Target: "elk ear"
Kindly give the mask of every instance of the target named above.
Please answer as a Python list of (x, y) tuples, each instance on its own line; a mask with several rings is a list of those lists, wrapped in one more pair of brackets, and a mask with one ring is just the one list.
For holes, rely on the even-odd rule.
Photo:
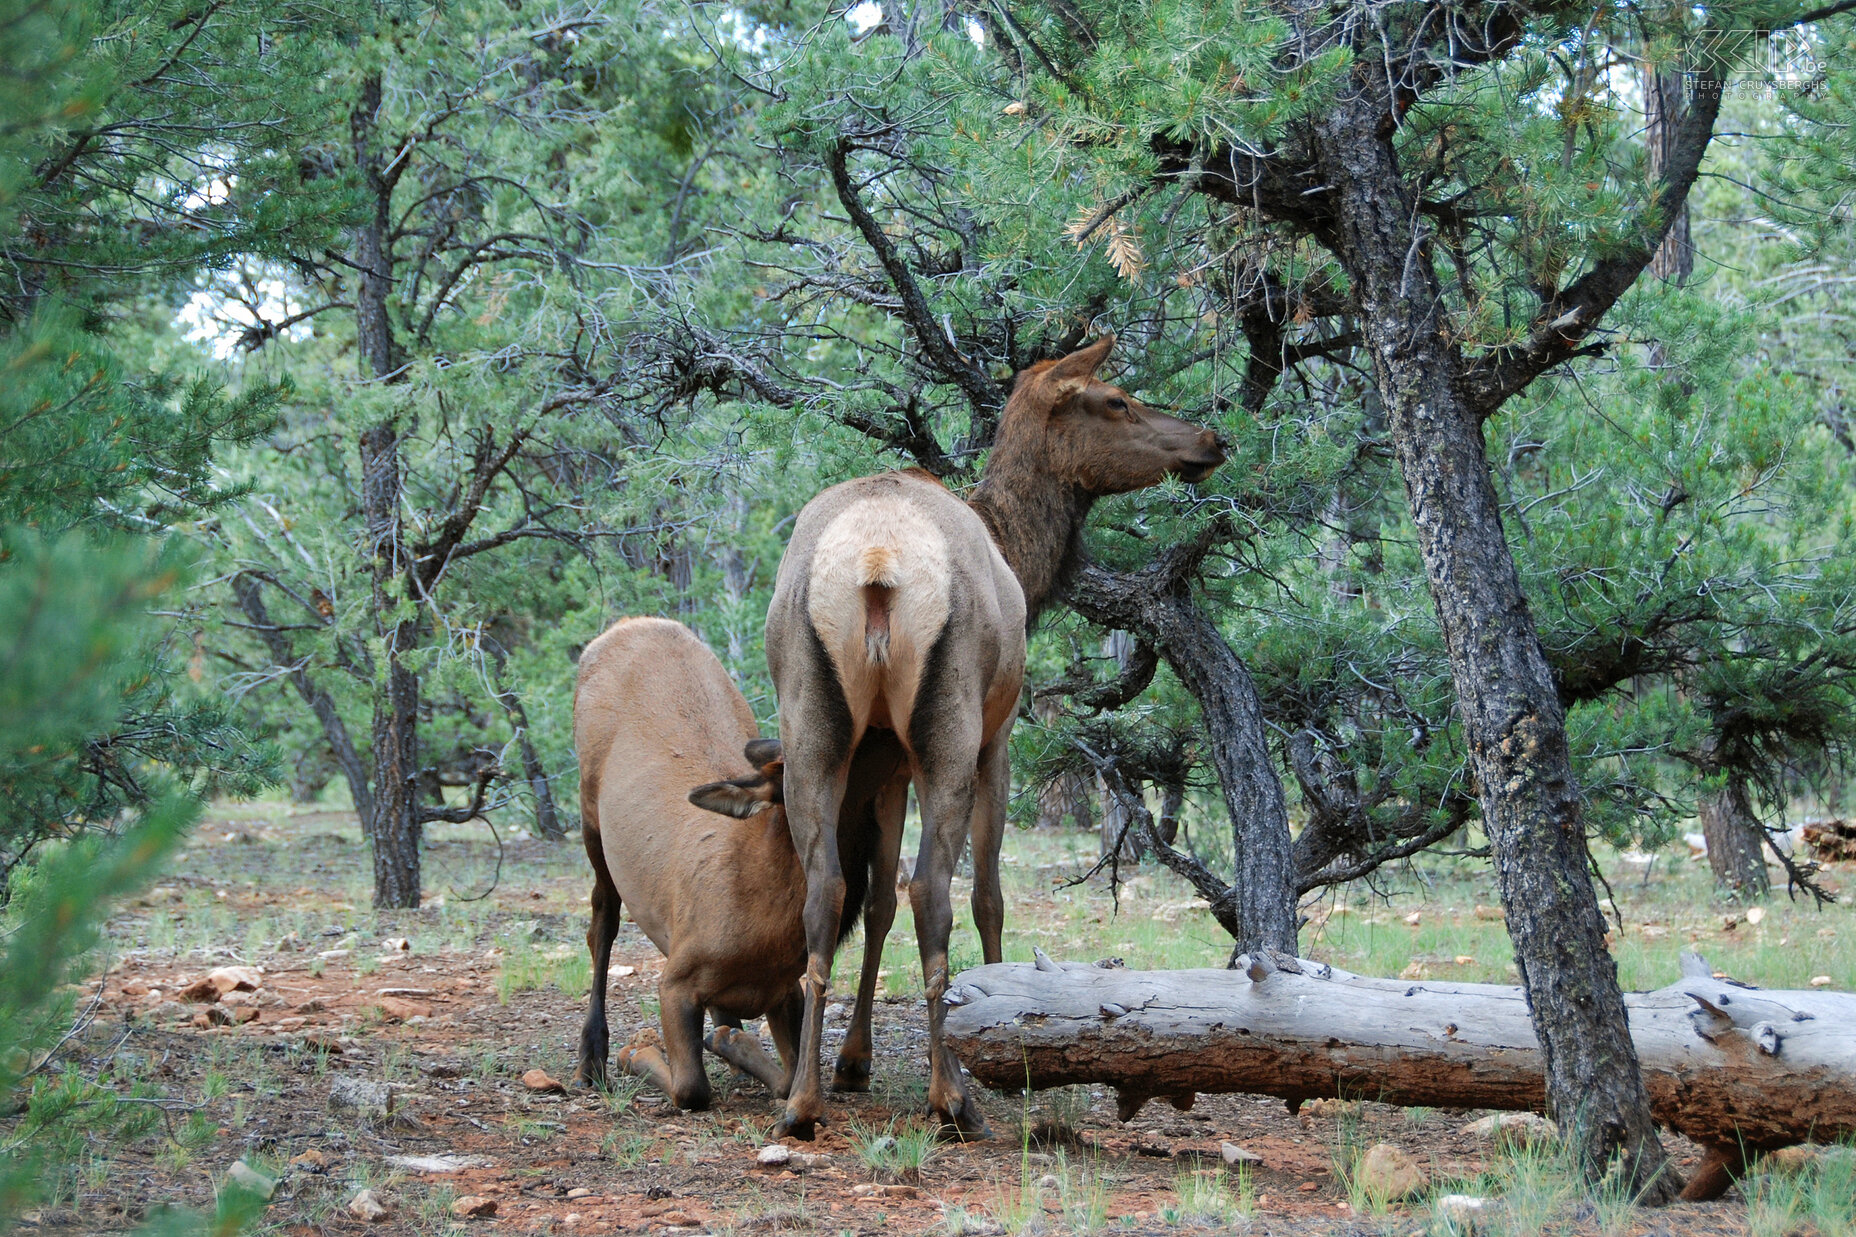
[(1116, 339), (1114, 333), (1106, 333), (1094, 343), (1078, 350), (1061, 359), (1044, 374), (1056, 400), (1068, 399), (1086, 388), (1115, 345)]
[(780, 739), (774, 738), (756, 738), (749, 741), (744, 748), (744, 755), (749, 764), (758, 769), (781, 759), (783, 750)]
[(766, 777), (735, 779), (702, 785), (689, 792), (688, 799), (694, 806), (738, 819), (747, 819), (770, 807), (775, 801), (774, 786)]

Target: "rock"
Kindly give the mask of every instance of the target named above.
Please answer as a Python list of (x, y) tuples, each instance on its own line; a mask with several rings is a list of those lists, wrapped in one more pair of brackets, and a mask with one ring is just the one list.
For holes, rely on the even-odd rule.
[(775, 1143), (764, 1147), (757, 1153), (756, 1158), (758, 1164), (765, 1167), (777, 1167), (787, 1165), (791, 1158), (791, 1150), (784, 1145)]
[(329, 1105), (332, 1110), (349, 1113), (367, 1120), (379, 1120), (391, 1115), (395, 1098), (390, 1088), (381, 1082), (338, 1074), (330, 1085)]
[(202, 978), (182, 987), (176, 994), (182, 1000), (197, 1003), (217, 1002), (222, 992), (207, 979)]
[(1474, 919), (1491, 922), (1498, 921), (1505, 921), (1505, 910), (1500, 906), (1490, 906), (1478, 904), (1473, 907)]
[(293, 1011), (298, 1014), (307, 1015), (326, 1011), (328, 1005), (322, 998), (312, 998), (311, 999), (295, 1006)]
[(1223, 1142), (1221, 1146), (1221, 1156), (1224, 1163), (1229, 1167), (1247, 1166), (1260, 1166), (1263, 1162), (1263, 1156), (1233, 1143)]
[[(230, 1014), (230, 1022), (235, 1025), (241, 1025), (258, 1021), (261, 1015), (259, 1009), (251, 1006), (242, 1006), (225, 1011)], [(217, 1006), (214, 1012), (220, 1012)]]
[(887, 1199), (906, 1199), (918, 1197), (920, 1192), (915, 1186), (904, 1184), (863, 1183), (853, 1187), (852, 1194), (862, 1198)]
[(795, 1151), (791, 1153), (787, 1166), (796, 1170), (805, 1170), (828, 1167), (831, 1161), (828, 1155)]
[(140, 997), (148, 995), (151, 990), (150, 986), (146, 981), (139, 979), (129, 979), (122, 984), (121, 991), (125, 996), (134, 997)]
[(492, 1198), (474, 1195), (463, 1195), (452, 1201), (450, 1212), (455, 1218), (466, 1219), (486, 1218), (497, 1215), (498, 1201)]
[(1416, 927), (1422, 925), (1422, 912), (1415, 911), (1404, 917), (1404, 923), (1410, 926)]
[(1832, 977), (1828, 975), (1813, 976), (1809, 981), (1811, 987), (1826, 987), (1832, 984)]
[(1396, 1145), (1380, 1142), (1367, 1150), (1354, 1170), (1354, 1182), (1370, 1196), (1390, 1202), (1404, 1199), (1420, 1191), (1426, 1183), (1425, 1175), (1417, 1163)]
[(226, 1183), (243, 1191), (254, 1194), (267, 1200), (272, 1197), (277, 1185), (277, 1178), (254, 1168), (241, 1158), (234, 1162), (227, 1174)]
[(1434, 1208), (1434, 1216), (1458, 1233), (1470, 1233), (1486, 1230), (1491, 1227), (1495, 1209), (1488, 1199), (1470, 1195), (1452, 1194), (1439, 1198)]
[(1781, 1175), (1794, 1175), (1804, 1172), (1818, 1161), (1821, 1152), (1815, 1147), (1804, 1145), (1795, 1145), (1772, 1151), (1761, 1160), (1760, 1165), (1764, 1170)]
[(548, 1094), (561, 1094), (565, 1092), (565, 1086), (538, 1066), (530, 1069), (523, 1074), (521, 1080), (526, 1089), (532, 1092)]
[(1748, 909), (1745, 914), (1745, 919), (1748, 924), (1755, 926), (1761, 923), (1766, 916), (1766, 911), (1764, 907), (1755, 906)]
[(377, 1197), (371, 1189), (363, 1189), (356, 1194), (347, 1205), (346, 1209), (351, 1216), (368, 1223), (378, 1223), (388, 1218), (390, 1211)]
[(413, 1172), (431, 1174), (443, 1174), (456, 1172), (471, 1168), (490, 1166), (494, 1161), (487, 1157), (474, 1155), (396, 1155), (386, 1157), (386, 1164)]
[(205, 979), (223, 994), (235, 991), (254, 991), (262, 985), (262, 974), (259, 968), (248, 966), (227, 966), (214, 969)]
[(420, 1002), (392, 996), (380, 996), (370, 1003), (380, 1009), (383, 1015), (390, 1020), (402, 1021), (415, 1017), (431, 1017), (434, 1011), (431, 1005)]
[(567, 1194), (567, 1199), (574, 1200), (591, 1197), (594, 1195), (594, 1191), (585, 1187), (576, 1187), (569, 1190)]
[(289, 1159), (289, 1166), (301, 1172), (318, 1174), (325, 1173), (330, 1165), (329, 1157), (319, 1149), (311, 1148)]
[(1344, 1100), (1333, 1097), (1311, 1100), (1303, 1106), (1302, 1111), (1316, 1117), (1336, 1117), (1356, 1113), (1361, 1105), (1359, 1100)]
[(1557, 1126), (1545, 1117), (1533, 1112), (1505, 1112), (1490, 1115), (1462, 1126), (1461, 1134), (1487, 1140), (1497, 1147), (1512, 1145), (1528, 1145), (1550, 1142), (1558, 1138)]
[(392, 952), (410, 953), (410, 941), (403, 937), (387, 937), (381, 943), (384, 948)]

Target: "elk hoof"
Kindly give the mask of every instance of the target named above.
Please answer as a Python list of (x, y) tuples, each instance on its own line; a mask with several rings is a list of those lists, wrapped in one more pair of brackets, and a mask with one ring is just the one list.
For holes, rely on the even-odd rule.
[(960, 1142), (986, 1140), (992, 1137), (989, 1127), (970, 1094), (963, 1097), (957, 1110), (951, 1115), (931, 1107), (930, 1117), (939, 1123), (942, 1137)]
[(809, 1142), (816, 1139), (817, 1118), (801, 1118), (789, 1112), (775, 1125), (772, 1137), (776, 1139), (790, 1137)]
[(872, 1062), (867, 1059), (840, 1059), (836, 1064), (831, 1089), (837, 1092), (869, 1092), (871, 1087)]

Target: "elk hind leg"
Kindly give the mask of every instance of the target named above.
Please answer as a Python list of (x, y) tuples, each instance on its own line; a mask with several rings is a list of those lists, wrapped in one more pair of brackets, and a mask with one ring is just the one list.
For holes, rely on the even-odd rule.
[(592, 962), (592, 975), (588, 1010), (580, 1038), (578, 1060), (573, 1080), (576, 1087), (598, 1087), (606, 1081), (610, 1042), (606, 1011), (607, 983), (612, 946), (620, 924), (620, 897), (610, 878), (598, 849), (598, 834), (595, 829), (587, 835), (588, 851), (594, 862), (596, 880), (591, 899), (591, 920), (587, 940)]
[(931, 1117), (963, 1138), (989, 1138), (989, 1130), (962, 1077), (961, 1068), (944, 1036), (945, 1007), (941, 999), (948, 987), (948, 950), (952, 924), (950, 883), (970, 826), (978, 781), (974, 745), (961, 752), (958, 743), (937, 744), (918, 779), (923, 817), (923, 833), (910, 894), (922, 962), (929, 1015), (930, 1084), (928, 1097)]
[(1007, 752), (1008, 731), (996, 736), (982, 754), (971, 831), (974, 878), (971, 905), (975, 927), (981, 943), (983, 961), (988, 965), (1002, 962), (1002, 932), (1004, 912), (1000, 864), (1010, 789), (1009, 759)]
[(870, 1088), (873, 1054), (873, 1008), (886, 937), (894, 919), (897, 904), (896, 885), (909, 781), (906, 765), (874, 800), (874, 822), (878, 835), (872, 857), (865, 913), (862, 969), (851, 1024), (835, 1065), (832, 1089), (836, 1092), (867, 1092)]

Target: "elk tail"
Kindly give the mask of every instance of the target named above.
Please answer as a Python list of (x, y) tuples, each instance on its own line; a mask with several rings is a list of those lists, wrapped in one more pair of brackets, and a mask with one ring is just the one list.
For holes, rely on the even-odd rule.
[(866, 656), (871, 664), (879, 665), (888, 663), (890, 648), (890, 626), (892, 602), (897, 583), (896, 558), (894, 550), (885, 544), (865, 547), (860, 556), (858, 574), (864, 599), (865, 637)]

